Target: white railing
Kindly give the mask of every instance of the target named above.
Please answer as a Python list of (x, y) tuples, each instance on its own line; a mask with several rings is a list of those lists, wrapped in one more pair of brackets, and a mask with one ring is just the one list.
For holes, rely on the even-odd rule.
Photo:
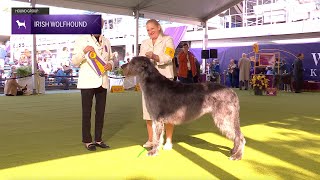
[[(299, 3), (299, 1), (281, 1), (273, 0), (271, 1), (243, 1), (244, 7), (242, 14), (235, 14), (227, 15), (223, 17), (224, 24), (224, 28), (246, 27), (251, 26), (271, 24), (286, 23), (301, 21), (320, 20), (320, 0), (316, 0), (305, 3)], [(248, 2), (250, 5), (249, 7)]]

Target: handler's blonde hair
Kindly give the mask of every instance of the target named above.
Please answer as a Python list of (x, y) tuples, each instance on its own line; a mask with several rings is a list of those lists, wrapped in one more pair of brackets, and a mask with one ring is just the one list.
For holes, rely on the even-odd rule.
[(149, 19), (146, 23), (146, 25), (151, 23), (159, 27), (160, 27), (160, 34), (163, 35), (164, 35), (163, 30), (161, 26), (157, 20), (153, 19)]

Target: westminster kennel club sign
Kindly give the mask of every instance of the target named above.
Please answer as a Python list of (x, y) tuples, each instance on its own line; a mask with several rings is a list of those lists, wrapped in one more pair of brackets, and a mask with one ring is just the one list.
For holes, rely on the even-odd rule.
[[(29, 13), (16, 13), (12, 15), (12, 34), (101, 34), (101, 15), (56, 15)], [(23, 12), (30, 12), (28, 11), (20, 11)]]

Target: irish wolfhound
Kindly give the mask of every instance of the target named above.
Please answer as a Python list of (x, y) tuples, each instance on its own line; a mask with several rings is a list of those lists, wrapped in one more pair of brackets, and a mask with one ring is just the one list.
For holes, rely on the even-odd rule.
[(244, 152), (244, 146), (246, 142), (244, 137), (240, 130), (239, 113), (240, 108), (238, 96), (233, 90), (222, 85), (208, 82), (207, 83), (187, 84), (172, 81), (161, 75), (148, 58), (144, 57), (134, 57), (129, 63), (122, 66), (123, 70), (125, 76), (137, 76), (139, 80), (141, 90), (143, 91), (147, 108), (153, 121), (153, 129), (154, 127), (153, 140), (154, 146), (148, 151), (148, 155), (151, 156), (157, 155), (158, 151), (160, 136), (164, 128), (164, 123), (171, 123), (177, 125), (191, 121), (196, 119), (207, 113), (211, 113), (215, 124), (226, 137), (234, 141), (234, 146), (231, 152), (230, 160), (240, 160)]

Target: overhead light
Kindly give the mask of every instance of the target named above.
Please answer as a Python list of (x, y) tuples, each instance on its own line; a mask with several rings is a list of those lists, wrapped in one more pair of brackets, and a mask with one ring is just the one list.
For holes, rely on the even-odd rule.
[(320, 42), (320, 38), (307, 38), (303, 39), (295, 39), (281, 40), (277, 40), (271, 41), (271, 42), (279, 44), (289, 44), (304, 43), (309, 43)]

